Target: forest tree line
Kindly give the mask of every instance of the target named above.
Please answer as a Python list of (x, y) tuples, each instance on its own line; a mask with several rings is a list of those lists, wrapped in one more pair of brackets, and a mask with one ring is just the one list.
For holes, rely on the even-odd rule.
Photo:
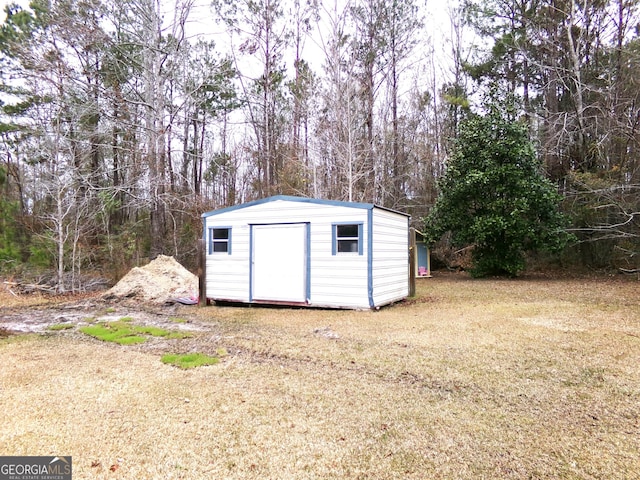
[(346, 2), (307, 0), (213, 0), (200, 24), (226, 34), (213, 36), (193, 32), (194, 0), (179, 0), (169, 8), (158, 0), (33, 0), (28, 8), (10, 5), (0, 29), (0, 190), (0, 271), (18, 272), (28, 267), (55, 268), (59, 290), (82, 288), (81, 272), (100, 270), (115, 280), (133, 265), (162, 253), (172, 255), (187, 266), (195, 265), (197, 240), (202, 235), (200, 213), (276, 194), (374, 203), (410, 213), (418, 230), (433, 204), (460, 122), (482, 108), (477, 99), (490, 88), (521, 98), (519, 117), (526, 124), (547, 177), (556, 184), (579, 241), (565, 256), (565, 262), (580, 266), (638, 269), (640, 249), (640, 24), (638, 0), (467, 0), (449, 3), (446, 39), (437, 31), (422, 2), (411, 0), (353, 0)]

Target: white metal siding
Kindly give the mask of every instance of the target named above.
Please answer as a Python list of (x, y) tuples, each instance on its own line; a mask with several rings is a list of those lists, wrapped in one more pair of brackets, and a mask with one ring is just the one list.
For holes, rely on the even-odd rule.
[[(232, 227), (232, 254), (215, 254), (206, 256), (206, 292), (208, 298), (244, 302), (250, 302), (250, 224), (273, 224), (310, 222), (309, 268), (310, 272), (310, 304), (318, 306), (356, 308), (369, 308), (368, 287), (368, 229), (366, 225), (368, 210), (338, 205), (330, 205), (278, 200), (234, 209), (205, 217), (205, 233), (215, 226)], [(339, 222), (364, 223), (363, 234), (363, 255), (351, 254), (332, 255), (332, 224)]]
[(374, 306), (378, 306), (400, 300), (406, 297), (409, 291), (408, 279), (409, 275), (409, 262), (408, 258), (409, 246), (409, 237), (408, 218), (403, 215), (378, 208), (373, 209), (373, 243), (372, 274)]
[[(206, 289), (207, 297), (216, 299), (243, 302), (249, 302), (249, 274), (250, 270), (249, 257), (249, 226), (228, 218), (226, 224), (206, 218), (206, 231), (209, 236), (209, 229), (217, 225), (223, 225), (232, 228), (232, 254), (220, 253), (206, 255)], [(208, 237), (206, 241), (208, 249)]]

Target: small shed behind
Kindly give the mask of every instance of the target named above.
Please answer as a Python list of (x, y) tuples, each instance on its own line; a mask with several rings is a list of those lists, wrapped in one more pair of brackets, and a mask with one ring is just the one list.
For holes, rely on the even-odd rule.
[(409, 294), (409, 216), (374, 204), (323, 200), (281, 195), (213, 211), (203, 214), (204, 265), (203, 294), (207, 300), (231, 302), (297, 305), (337, 308), (370, 309), (401, 300)]
[(415, 260), (415, 271), (416, 277), (431, 277), (430, 250), (425, 240), (424, 234), (418, 230), (414, 230), (415, 234), (415, 245), (416, 249)]

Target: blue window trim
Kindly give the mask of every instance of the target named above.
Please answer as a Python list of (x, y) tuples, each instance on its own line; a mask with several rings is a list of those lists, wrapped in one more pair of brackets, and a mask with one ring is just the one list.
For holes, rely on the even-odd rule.
[[(224, 254), (231, 255), (232, 251), (232, 227), (228, 226), (216, 226), (212, 227), (209, 227), (208, 252), (209, 255), (216, 254)], [(214, 243), (214, 230), (224, 230), (224, 229), (228, 230), (227, 248), (227, 252), (215, 252), (213, 247)]]
[[(338, 255), (337, 243), (338, 239), (337, 232), (337, 227), (345, 225), (358, 225), (358, 255), (362, 256), (364, 252), (363, 238), (364, 222), (360, 222), (356, 221), (352, 222), (345, 221), (341, 222), (332, 223), (332, 256)], [(349, 253), (344, 253), (340, 252), (340, 255)]]

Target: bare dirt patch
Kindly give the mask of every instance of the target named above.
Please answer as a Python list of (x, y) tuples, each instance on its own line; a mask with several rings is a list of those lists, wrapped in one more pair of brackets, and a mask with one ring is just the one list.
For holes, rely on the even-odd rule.
[[(154, 307), (146, 311), (116, 304), (92, 316), (134, 316), (138, 322), (150, 321), (196, 329), (194, 337), (126, 347), (94, 340), (73, 330), (0, 339), (0, 395), (3, 401), (0, 443), (7, 455), (73, 454), (75, 478), (177, 478), (192, 479), (311, 478), (458, 479), (604, 478), (636, 479), (640, 470), (640, 320), (639, 283), (582, 279), (469, 280), (465, 275), (438, 275), (418, 282), (418, 300), (371, 312), (232, 307)], [(160, 363), (161, 353), (199, 351), (212, 354), (222, 348), (228, 353), (219, 364), (186, 371)]]
[(37, 293), (26, 295), (18, 295), (7, 287), (0, 289), (0, 328), (4, 335), (24, 333), (41, 333), (49, 330), (52, 326), (67, 323), (80, 326), (97, 321), (109, 321), (125, 316), (131, 316), (148, 325), (161, 323), (170, 316), (178, 314), (179, 306), (175, 305), (175, 298), (197, 297), (198, 285), (198, 278), (171, 257), (161, 255), (143, 267), (135, 267), (114, 286), (105, 292), (95, 292), (82, 294), (52, 295)]

